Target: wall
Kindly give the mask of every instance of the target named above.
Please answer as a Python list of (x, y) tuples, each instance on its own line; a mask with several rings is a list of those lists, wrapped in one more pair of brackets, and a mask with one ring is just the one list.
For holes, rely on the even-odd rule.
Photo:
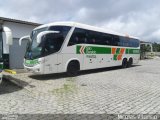
[(27, 41), (22, 41), (22, 45), (20, 47), (19, 44), (19, 39), (15, 39), (14, 37), (13, 41), (13, 45), (11, 46), (10, 47), (10, 56), (9, 54), (10, 58), (10, 62), (9, 60), (10, 66), (10, 68), (13, 69), (22, 69), (23, 67), (23, 62), (26, 49)]
[(9, 65), (11, 69), (19, 69), (23, 68), (23, 66), (24, 54), (26, 49), (26, 45), (27, 41), (23, 41), (22, 43), (25, 43), (21, 46), (19, 46), (19, 38), (24, 37), (22, 36), (30, 35), (31, 31), (37, 26), (23, 24), (11, 22), (4, 22), (3, 25), (8, 27), (12, 30), (13, 38), (13, 45), (9, 47)]
[(21, 38), (21, 37), (26, 35), (30, 35), (31, 32), (36, 26), (29, 25), (16, 23), (10, 22), (4, 22), (3, 25), (8, 27), (12, 30), (13, 36), (13, 38)]

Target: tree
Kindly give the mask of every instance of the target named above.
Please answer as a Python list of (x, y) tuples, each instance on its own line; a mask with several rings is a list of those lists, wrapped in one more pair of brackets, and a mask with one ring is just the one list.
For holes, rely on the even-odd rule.
[(160, 52), (160, 44), (159, 44), (155, 42), (156, 43), (153, 43), (152, 47), (153, 45), (153, 51), (156, 52)]
[(146, 54), (146, 52), (151, 52), (151, 46), (149, 45), (141, 44), (140, 48), (141, 54), (140, 52), (141, 59), (145, 59), (144, 58)]
[(140, 50), (141, 48), (141, 52), (151, 52), (151, 46), (149, 45), (142, 44)]

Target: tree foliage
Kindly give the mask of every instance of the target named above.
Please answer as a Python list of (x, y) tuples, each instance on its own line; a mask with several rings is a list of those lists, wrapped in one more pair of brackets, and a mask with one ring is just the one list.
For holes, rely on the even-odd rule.
[(152, 44), (153, 48), (153, 51), (156, 52), (160, 52), (160, 44), (159, 44), (155, 42), (155, 43)]
[(151, 46), (149, 45), (142, 44), (140, 50), (141, 48), (141, 52), (145, 53), (146, 52), (151, 52)]

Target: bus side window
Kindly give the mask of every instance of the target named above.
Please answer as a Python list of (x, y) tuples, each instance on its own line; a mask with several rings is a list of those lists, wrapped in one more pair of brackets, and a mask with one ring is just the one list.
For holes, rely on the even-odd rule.
[(119, 37), (115, 35), (114, 36), (113, 40), (114, 42), (114, 46), (118, 46), (120, 41)]
[(119, 39), (120, 37), (119, 46), (128, 47), (129, 46), (128, 41), (129, 43), (129, 39), (125, 37), (120, 36)]
[(105, 38), (103, 38), (105, 41), (106, 45), (112, 45), (113, 41), (112, 40), (112, 35), (106, 34), (105, 33), (103, 37)]
[(97, 42), (97, 33), (94, 31), (88, 31), (88, 44), (96, 44)]
[(56, 52), (58, 52), (60, 49), (63, 42), (64, 38), (62, 34), (48, 34), (45, 36), (45, 40), (44, 49), (45, 54), (50, 54)]
[(110, 34), (106, 34), (106, 39), (108, 42), (107, 46), (108, 45), (113, 45), (114, 47), (114, 43), (113, 36)]
[(83, 44), (87, 43), (86, 30), (78, 28), (75, 28), (75, 29), (69, 41), (68, 46), (70, 46), (78, 44)]
[(92, 44), (95, 44), (96, 42), (97, 41), (93, 38), (92, 40)]
[(139, 47), (139, 41), (135, 39), (130, 39), (130, 43), (129, 41), (130, 45), (130, 47)]
[(79, 38), (75, 35), (73, 35), (69, 41), (68, 46), (71, 46), (79, 43)]
[(92, 40), (92, 35), (90, 30), (88, 30), (87, 35), (87, 44), (92, 44), (93, 43)]
[(84, 43), (88, 43), (88, 42), (87, 38), (84, 38)]
[(140, 45), (140, 41), (138, 40), (136, 40), (136, 46), (134, 47), (139, 47)]
[(96, 39), (97, 41), (95, 42), (99, 45), (105, 45), (106, 44), (104, 39), (103, 38), (103, 33), (97, 32)]
[(79, 42), (79, 38), (76, 36), (74, 39), (74, 43), (78, 44)]

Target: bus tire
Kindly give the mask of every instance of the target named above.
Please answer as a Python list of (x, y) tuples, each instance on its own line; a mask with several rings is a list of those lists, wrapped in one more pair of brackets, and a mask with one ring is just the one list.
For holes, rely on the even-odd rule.
[(133, 59), (131, 57), (128, 62), (128, 66), (126, 67), (131, 67), (133, 63)]
[(122, 62), (122, 68), (126, 68), (127, 66), (127, 59), (125, 57)]
[(67, 71), (68, 76), (72, 76), (71, 77), (78, 75), (79, 69), (80, 71), (80, 66), (79, 62), (75, 60), (76, 61), (72, 61), (68, 64)]

